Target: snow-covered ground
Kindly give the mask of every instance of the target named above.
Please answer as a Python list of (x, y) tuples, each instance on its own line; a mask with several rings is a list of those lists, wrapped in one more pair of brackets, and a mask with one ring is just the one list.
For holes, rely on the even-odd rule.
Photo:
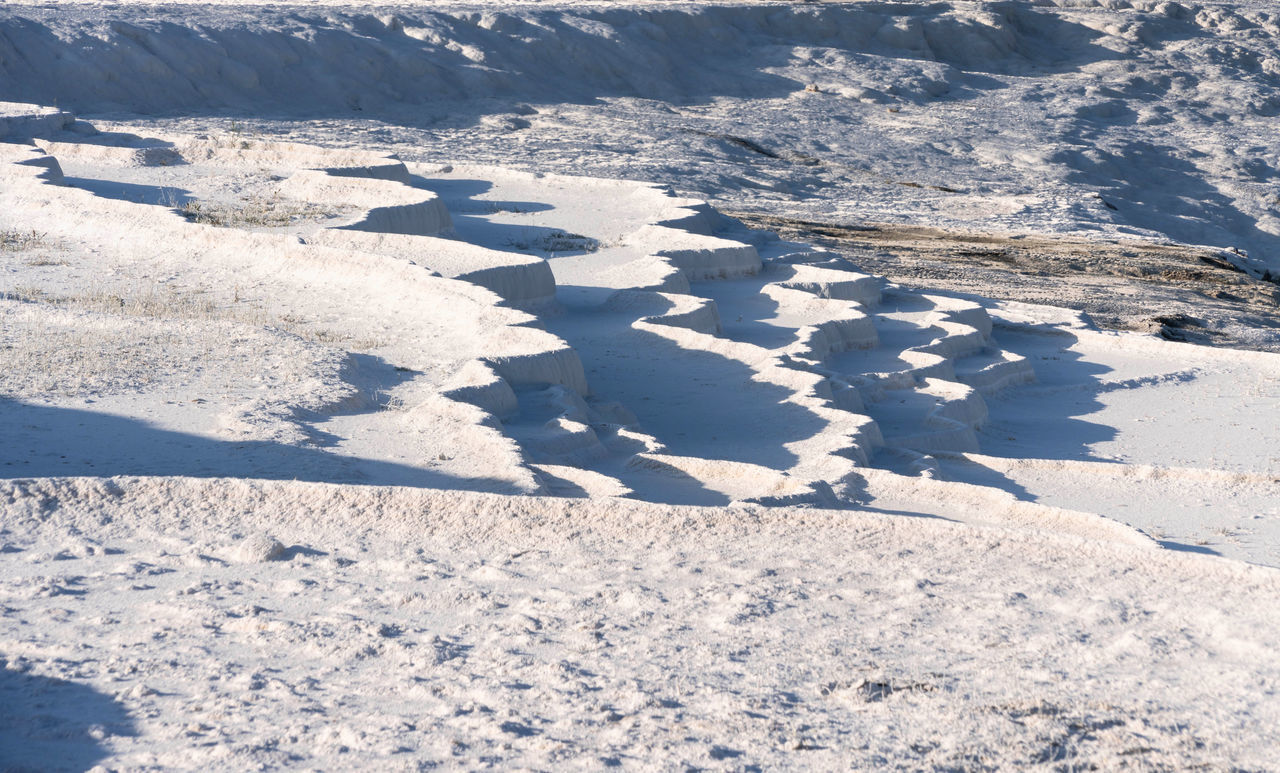
[(77, 3), (10, 4), (1, 11), (0, 123), (0, 767), (18, 769), (509, 767), (1043, 769), (1268, 769), (1276, 757), (1280, 534), (1280, 339), (1276, 113), (1280, 112), (1280, 16), (1263, 3), (420, 3), (401, 6)]

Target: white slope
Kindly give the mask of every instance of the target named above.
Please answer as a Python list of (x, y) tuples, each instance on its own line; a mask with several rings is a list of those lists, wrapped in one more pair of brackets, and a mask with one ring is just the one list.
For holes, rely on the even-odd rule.
[[(34, 259), (15, 252), (14, 264), (34, 279), (14, 278), (6, 301), (20, 346), (5, 349), (12, 396), (26, 401), (5, 412), (8, 463), (24, 466), (17, 474), (42, 475), (79, 472), (171, 474), (187, 468), (225, 475), (267, 474), (272, 477), (415, 483), (452, 481), (486, 490), (531, 491), (538, 488), (507, 440), (489, 425), (485, 412), (443, 397), (452, 389), (472, 389), (503, 374), (516, 383), (531, 376), (583, 388), (581, 365), (563, 343), (527, 325), (533, 317), (497, 306), (500, 298), (474, 285), (447, 279), (406, 259), (303, 243), (297, 236), (191, 221), (164, 205), (128, 202), (128, 190), (164, 195), (168, 188), (71, 176), (56, 185), (43, 166), (25, 166), (22, 159), (49, 160), (33, 147), (6, 145), (5, 185), (0, 191), (7, 223), (42, 234), (34, 248), (54, 251)], [(244, 362), (244, 344), (263, 336), (315, 351), (324, 367), (279, 389), (268, 362)], [(39, 330), (58, 319), (58, 307), (74, 308), (88, 323), (115, 329), (72, 342), (84, 351), (68, 358), (64, 341), (39, 339)], [(414, 428), (395, 449), (370, 447), (360, 437), (378, 434), (388, 405), (405, 406), (398, 419)], [(206, 338), (193, 346), (202, 355), (168, 373), (152, 358), (174, 356), (165, 341), (194, 334)], [(169, 330), (136, 342), (121, 315), (170, 319)], [(136, 373), (83, 377), (85, 368), (110, 371), (116, 350), (133, 346)], [(314, 448), (352, 442), (345, 455), (366, 461), (338, 462)], [(325, 429), (325, 419), (348, 425), (354, 415), (370, 423), (339, 436)], [(252, 196), (227, 217), (258, 217), (260, 204)], [(397, 187), (439, 207), (432, 194), (398, 183), (349, 178)], [(395, 214), (380, 225), (413, 223), (415, 203)], [(354, 229), (367, 228), (379, 209), (357, 208)], [(84, 427), (89, 416), (97, 417), (86, 430), (61, 430), (50, 447), (49, 427)], [(158, 168), (125, 161), (117, 169)], [(406, 409), (436, 405), (422, 417)], [(211, 324), (234, 333), (209, 336)], [(439, 222), (429, 210), (423, 228)], [(122, 456), (119, 443), (137, 452)]]
[[(1102, 334), (1069, 324), (1047, 325), (1051, 309), (997, 307), (997, 330), (973, 302), (894, 290), (882, 299), (879, 283), (844, 266), (823, 268), (833, 257), (782, 243), (761, 245), (768, 258), (758, 276), (691, 283), (687, 293), (614, 293), (589, 283), (616, 284), (626, 265), (637, 283), (650, 281), (634, 239), (623, 234), (637, 222), (620, 216), (621, 202), (636, 203), (626, 184), (518, 175), (460, 167), (430, 178), (452, 209), (472, 211), (461, 223), (474, 238), (489, 238), (548, 257), (569, 312), (546, 320), (549, 327), (580, 351), (593, 391), (589, 406), (617, 401), (636, 415), (640, 429), (665, 449), (638, 469), (618, 469), (616, 458), (644, 449), (633, 437), (612, 455), (598, 425), (603, 446), (524, 447), (536, 458), (584, 465), (622, 481), (625, 488), (652, 500), (713, 503), (752, 497), (752, 484), (798, 492), (766, 471), (795, 472), (808, 414), (749, 406), (774, 402), (756, 374), (770, 351), (784, 353), (793, 367), (806, 360), (832, 384), (849, 384), (835, 404), (874, 419), (881, 438), (867, 441), (868, 461), (893, 469), (992, 486), (1025, 500), (1101, 514), (1140, 528), (1168, 546), (1274, 563), (1279, 544), (1276, 471), (1280, 440), (1265, 414), (1275, 400), (1276, 355), (1204, 349), (1143, 336)], [(538, 234), (571, 234), (595, 245), (591, 251), (538, 249)], [(676, 470), (702, 482), (702, 490), (653, 483), (650, 472)], [(820, 480), (838, 487), (839, 473), (828, 461)], [(550, 408), (526, 422), (539, 427), (557, 411)], [(554, 490), (581, 494), (592, 486), (572, 484)], [(459, 195), (486, 176), (483, 193)], [(846, 494), (856, 499), (863, 482), (851, 480)], [(668, 319), (666, 331), (645, 321)]]
[(1269, 0), (1063, 2), (822, 3), (405, 3), (378, 9), (248, 4), (8, 4), (0, 13), (0, 99), (57, 104), (84, 114), (146, 113), (180, 125), (185, 117), (225, 116), (223, 125), (286, 132), (346, 145), (365, 141), (414, 147), (426, 159), (457, 157), (547, 171), (659, 180), (678, 178), (681, 190), (736, 207), (834, 221), (925, 222), (953, 227), (1168, 239), (1236, 250), (1231, 259), (1256, 271), (1280, 270), (1274, 184), (1280, 149), (1270, 127), (1280, 107), (1280, 28)]
[[(1272, 405), (1273, 355), (1220, 352), (1056, 326), (1027, 327), (1005, 310), (1000, 332), (978, 302), (887, 287), (837, 255), (751, 233), (702, 204), (642, 183), (508, 172), (489, 167), (406, 165), (388, 156), (257, 140), (94, 132), (84, 124), (33, 145), (6, 144), (8, 233), (39, 235), (11, 252), (6, 308), (10, 326), (6, 465), (16, 475), (204, 474), (393, 484), (580, 496), (626, 495), (658, 502), (862, 505), (928, 488), (926, 510), (980, 523), (1049, 523), (1075, 533), (1137, 538), (1126, 523), (1167, 544), (1274, 563), (1280, 550), (1270, 502), (1279, 438), (1266, 422), (1240, 423), (1258, 407), (1223, 388), (1255, 381), (1261, 405)], [(1175, 510), (1112, 481), (1176, 475), (1192, 484), (1208, 480), (1195, 508)], [(869, 465), (960, 483), (892, 482)], [(36, 343), (34, 331), (53, 326), (68, 332)], [(1128, 463), (1125, 473), (1088, 464), (1103, 461)], [(1026, 470), (1057, 470), (1028, 486)], [(1016, 458), (1014, 465), (982, 461), (982, 454)], [(56, 214), (71, 207), (84, 212), (72, 222)], [(103, 331), (77, 339), (82, 326)]]
[(838, 254), (748, 231), (710, 206), (846, 224), (870, 220), (1202, 243), (1258, 278), (1276, 270), (1280, 17), (1262, 0), (1184, 4), (1138, 0), (1121, 3), (414, 3), (375, 9), (345, 5), (11, 3), (0, 9), (0, 100), (57, 103), (58, 109), (0, 101), (0, 723), (0, 767), (23, 769), (497, 767), (1047, 769), (1266, 769), (1276, 757), (1275, 568), (1280, 562), (1276, 355), (1203, 349), (1096, 331), (1074, 313), (892, 286)]
[(995, 486), (1038, 502), (1101, 513), (1136, 526), (1174, 548), (1211, 551), (1272, 565), (1280, 527), (1280, 433), (1267, 408), (1280, 396), (1280, 359), (1274, 354), (1211, 349), (1149, 338), (1100, 333), (1086, 330), (1030, 332), (1015, 326), (1000, 329), (1000, 341), (1035, 364), (1038, 384), (988, 400), (991, 417), (978, 437), (983, 455), (938, 456), (942, 472), (949, 478)]
[(7, 765), (35, 769), (260, 768), (418, 769), (422, 767), (703, 769), (885, 767), (920, 769), (1209, 768), (1266, 769), (1275, 756), (1275, 723), (1277, 573), (1240, 563), (1049, 533), (972, 527), (908, 514), (767, 508), (681, 508), (623, 500), (502, 497), (454, 491), (192, 478), (78, 479), (5, 482), (0, 584), (5, 668), (0, 671), (0, 750)]

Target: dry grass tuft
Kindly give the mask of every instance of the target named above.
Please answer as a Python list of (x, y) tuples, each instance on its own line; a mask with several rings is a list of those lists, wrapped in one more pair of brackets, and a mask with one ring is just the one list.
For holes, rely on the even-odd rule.
[(72, 309), (134, 317), (188, 319), (228, 318), (235, 315), (222, 312), (214, 301), (202, 294), (155, 288), (148, 288), (134, 292), (117, 289), (95, 288), (71, 295), (53, 295), (36, 286), (17, 286), (0, 294), (0, 298)]
[(508, 244), (518, 250), (524, 251), (533, 250), (548, 252), (589, 253), (596, 252), (600, 247), (599, 241), (593, 238), (556, 229), (545, 233), (531, 233), (525, 236), (509, 240)]
[(193, 200), (181, 206), (181, 213), (191, 222), (220, 227), (281, 227), (303, 222), (318, 222), (342, 215), (331, 207), (326, 208), (310, 202), (285, 199), (279, 196), (254, 196), (242, 201), (229, 203)]
[(27, 266), (36, 267), (58, 266), (69, 265), (69, 261), (63, 258), (42, 254), (24, 261)]
[(0, 250), (17, 252), (30, 250), (38, 247), (45, 246), (47, 234), (33, 230), (3, 229), (0, 233)]

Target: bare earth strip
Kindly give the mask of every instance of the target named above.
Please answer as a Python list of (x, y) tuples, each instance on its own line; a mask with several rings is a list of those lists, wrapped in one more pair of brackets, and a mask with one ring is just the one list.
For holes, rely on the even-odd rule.
[(737, 211), (733, 215), (744, 222), (845, 253), (866, 270), (911, 288), (950, 291), (985, 297), (1076, 309), (1102, 328), (1157, 333), (1169, 339), (1280, 352), (1280, 290), (1275, 281), (1255, 277), (1236, 268), (1223, 250), (1137, 240), (1106, 240), (1039, 234), (980, 233), (884, 223), (842, 224), (791, 219)]

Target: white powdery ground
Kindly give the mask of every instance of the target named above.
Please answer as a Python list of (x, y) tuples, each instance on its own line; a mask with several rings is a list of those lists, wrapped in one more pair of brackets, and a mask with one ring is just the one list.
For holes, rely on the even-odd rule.
[[(1275, 558), (1275, 429), (1254, 417), (1274, 410), (1270, 359), (1198, 356), (1167, 345), (1135, 353), (1091, 334), (1035, 340), (1003, 328), (1000, 343), (1041, 360), (1039, 386), (992, 397), (978, 453), (938, 453), (933, 470), (992, 490), (867, 472), (861, 513), (746, 506), (695, 510), (616, 500), (501, 499), (458, 493), (178, 477), (12, 481), (3, 486), (0, 762), (26, 768), (494, 766), (1044, 768), (1266, 768), (1276, 756), (1275, 572), (1157, 549), (1099, 517), (1017, 506), (1002, 492), (1125, 518), (1159, 536), (1265, 562)], [(1167, 237), (1249, 249), (1255, 262), (1273, 260), (1277, 18), (1263, 2), (1060, 7), (979, 4), (827, 7), (574, 4), (572, 9), (425, 6), (385, 13), (272, 11), (123, 9), (111, 24), (100, 7), (0, 10), (0, 98), (49, 98), (88, 110), (166, 113), (156, 124), (208, 128), (210, 110), (230, 111), (231, 148), (256, 144), (245, 127), (340, 144), (382, 144), (434, 161), (455, 157), (668, 181), (735, 206), (836, 219), (920, 219), (938, 224)], [(813, 474), (833, 433), (763, 411), (765, 430), (723, 420), (732, 435), (676, 439), (694, 425), (662, 410), (636, 411), (669, 447), (657, 476), (592, 458), (585, 412), (541, 415), (521, 391), (522, 449), (475, 412), (430, 399), (460, 362), (498, 343), (439, 327), (389, 290), (409, 275), (344, 262), (344, 250), (396, 248), (381, 238), (328, 242), (348, 284), (264, 271), (208, 231), (194, 250), (170, 222), (112, 203), (66, 218), (53, 202), (76, 196), (38, 191), (2, 225), (72, 231), (60, 246), (6, 255), (5, 345), (11, 461), (38, 461), (44, 471), (249, 475), (537, 490), (625, 491), (619, 480), (670, 501), (682, 468), (714, 499), (767, 489), (780, 459)], [(766, 373), (765, 346), (813, 319), (781, 306), (765, 332), (742, 282), (651, 303), (674, 327), (635, 321), (704, 381)], [(488, 173), (493, 209), (468, 212), (458, 230), (478, 242), (546, 254), (600, 241), (600, 256), (631, 257), (615, 211), (592, 232), (591, 193), (545, 198), (528, 177)], [(238, 281), (250, 272), (257, 315), (186, 313), (179, 295), (124, 321), (93, 304), (183, 282), (218, 309), (240, 301)], [(496, 297), (428, 279), (412, 285), (482, 328), (515, 337), (526, 317), (483, 310)], [(686, 407), (724, 409), (721, 398), (670, 378), (628, 384), (619, 354), (592, 382), (659, 396), (676, 384)], [(594, 275), (591, 256), (559, 256), (558, 280)], [(700, 293), (741, 309), (717, 334)], [(880, 399), (866, 409), (886, 426), (909, 425), (907, 413)], [(97, 183), (152, 184), (151, 171), (118, 167)], [(550, 322), (569, 336), (593, 325), (581, 308)], [(256, 455), (226, 438), (228, 428), (278, 444)], [(75, 303), (26, 307), (34, 291), (81, 293)], [(64, 146), (72, 172), (93, 171), (95, 150)], [(252, 387), (239, 383), (258, 358), (281, 367)], [(277, 259), (272, 236), (226, 238)], [(573, 408), (561, 385), (538, 395), (556, 411)], [(195, 166), (184, 170), (192, 192), (218, 200)], [(584, 357), (610, 355), (610, 343), (580, 336)], [(79, 177), (79, 186), (129, 202), (128, 194)], [(56, 405), (59, 448), (40, 439)], [(776, 407), (779, 389), (734, 397)], [(210, 406), (183, 401), (187, 387), (216, 395)], [(66, 39), (90, 40), (80, 56), (66, 58)], [(241, 178), (259, 192), (268, 164)], [(441, 267), (483, 255), (460, 247)], [(871, 357), (898, 360), (912, 340)], [(534, 202), (502, 201), (524, 185)], [(21, 119), (58, 123), (48, 110)], [(585, 303), (578, 286), (559, 300)]]
[(382, 769), (552, 767), (703, 768), (1118, 769), (1265, 769), (1274, 758), (1279, 666), (1273, 657), (1277, 573), (1233, 562), (1026, 531), (991, 529), (889, 514), (762, 508), (676, 508), (627, 501), (508, 498), (458, 492), (192, 479), (72, 479), (5, 483), (1, 595), (6, 666), (0, 673), (6, 762), (19, 768), (290, 767)]
[[(211, 113), (236, 126), (341, 144), (397, 145), (430, 160), (454, 156), (543, 170), (673, 181), (683, 190), (721, 205), (839, 222), (880, 221), (931, 223), (953, 227), (1168, 239), (1247, 251), (1251, 268), (1276, 268), (1280, 225), (1273, 185), (1280, 152), (1270, 128), (1280, 107), (1277, 17), (1269, 1), (1063, 3), (803, 3), (597, 3), (542, 5), (411, 3), (370, 12), (349, 7), (310, 12), (258, 6), (250, 18), (232, 2), (216, 8), (114, 8), (72, 3), (53, 8), (16, 7), (0, 20), (10, 44), (6, 98), (33, 102), (53, 98), (87, 115), (151, 113), (166, 123), (203, 130)], [(110, 41), (63, 57), (64, 40), (80, 37)]]
[[(861, 487), (862, 513), (745, 506), (692, 510), (598, 497), (582, 501), (486, 498), (451, 492), (175, 477), (9, 481), (4, 491), (5, 706), (13, 706), (5, 760), (32, 768), (262, 766), (358, 767), (628, 765), (642, 768), (848, 765), (924, 767), (1264, 765), (1275, 711), (1271, 570), (1161, 551), (1132, 531), (1098, 517), (1017, 503), (997, 490), (846, 469), (845, 494)], [(33, 462), (43, 470), (350, 479), (354, 471), (388, 483), (393, 473), (361, 465), (356, 428), (382, 433), (381, 454), (447, 415), (429, 396), (401, 411), (362, 403), (342, 350), (258, 326), (289, 316), (305, 334), (324, 324), (346, 348), (366, 347), (413, 373), (446, 374), (460, 347), (479, 356), (500, 343), (464, 334), (485, 327), (460, 316), (463, 298), (499, 302), (434, 276), (413, 295), (388, 294), (377, 314), (421, 324), (396, 312), (455, 297), (455, 328), (443, 339), (371, 324), (345, 284), (307, 283), (308, 250), (291, 246), (295, 270), (258, 274), (245, 287), (265, 301), (245, 319), (225, 291), (256, 264), (224, 247), (212, 228), (151, 205), (113, 201), (32, 177), (43, 168), (11, 167), (14, 221), (50, 229), (6, 258), (21, 281), (3, 307), (12, 328), (9, 426), (8, 462)], [(864, 274), (784, 261), (757, 278), (742, 269), (753, 248), (657, 223), (715, 218), (651, 187), (462, 168), (418, 183), (458, 196), (458, 229), (482, 243), (558, 234), (540, 251), (563, 278), (592, 279), (591, 260), (618, 261), (611, 279), (646, 282), (654, 275), (695, 293), (628, 290), (603, 308), (643, 316), (655, 349), (615, 352), (661, 367), (659, 339), (678, 356), (631, 387), (703, 411), (725, 401), (698, 381), (704, 376), (753, 384), (780, 346), (796, 358), (821, 357), (809, 323), (865, 319), (859, 305), (775, 287), (786, 277), (828, 277), (814, 288), (880, 291)], [(640, 424), (673, 447), (662, 459), (689, 472), (643, 476), (623, 464), (620, 475), (664, 499), (684, 481), (759, 493), (780, 470), (734, 461), (772, 446), (819, 461), (832, 433), (822, 425), (790, 427), (772, 392), (737, 390), (738, 414), (758, 416), (715, 444), (649, 410)], [(979, 306), (900, 292), (884, 310), (881, 345), (845, 353), (883, 367), (930, 340), (981, 343)], [(1091, 368), (1044, 371), (1047, 384), (1109, 368), (1116, 388), (1161, 386), (1176, 346), (1147, 341), (1136, 358), (1094, 333)], [(245, 373), (253, 348), (283, 381), (219, 390), (211, 408), (257, 419), (247, 438), (271, 437), (270, 449), (235, 442), (198, 407), (165, 396)], [(564, 450), (556, 424), (534, 414), (526, 447), (471, 455), (498, 485), (536, 479), (533, 447)], [(383, 288), (403, 258), (323, 251), (338, 274)], [(577, 285), (556, 327), (590, 321), (593, 288)], [(90, 204), (71, 230), (30, 203), (66, 200)], [(137, 297), (72, 291), (97, 266)], [(252, 259), (269, 266), (280, 246), (269, 228), (227, 237), (262, 248)], [(99, 189), (164, 171), (129, 165), (98, 167)], [(420, 458), (405, 466), (417, 485), (464, 485), (466, 479), (435, 475)], [(209, 330), (159, 358), (154, 379), (138, 362), (199, 325)], [(1043, 452), (1054, 433), (1033, 421), (1024, 449), (993, 444), (992, 451)], [(1201, 356), (1265, 373), (1272, 357)], [(715, 318), (698, 292), (716, 294), (727, 317), (724, 336), (713, 335)], [(611, 342), (583, 340), (586, 361), (604, 368)], [(1127, 441), (1113, 451), (1152, 453), (1160, 433)], [(579, 481), (620, 467), (585, 455)], [(601, 242), (597, 251), (552, 258), (561, 243)], [(773, 313), (739, 326), (767, 289)], [(144, 247), (148, 227), (171, 238), (159, 254)], [(950, 359), (920, 350), (913, 357), (934, 373)], [(277, 152), (255, 141), (222, 148), (236, 154)], [(690, 287), (683, 271), (732, 275)], [(1108, 383), (1087, 381), (1076, 390), (1106, 400)], [(999, 460), (961, 455), (961, 462), (1001, 472)], [(1061, 498), (1062, 475), (1034, 493)], [(30, 340), (38, 327), (56, 336), (44, 347)], [(601, 189), (617, 198), (592, 216)], [(476, 245), (429, 243), (479, 256)], [(685, 354), (709, 371), (682, 373)], [(1059, 324), (1057, 338), (1088, 337)]]

